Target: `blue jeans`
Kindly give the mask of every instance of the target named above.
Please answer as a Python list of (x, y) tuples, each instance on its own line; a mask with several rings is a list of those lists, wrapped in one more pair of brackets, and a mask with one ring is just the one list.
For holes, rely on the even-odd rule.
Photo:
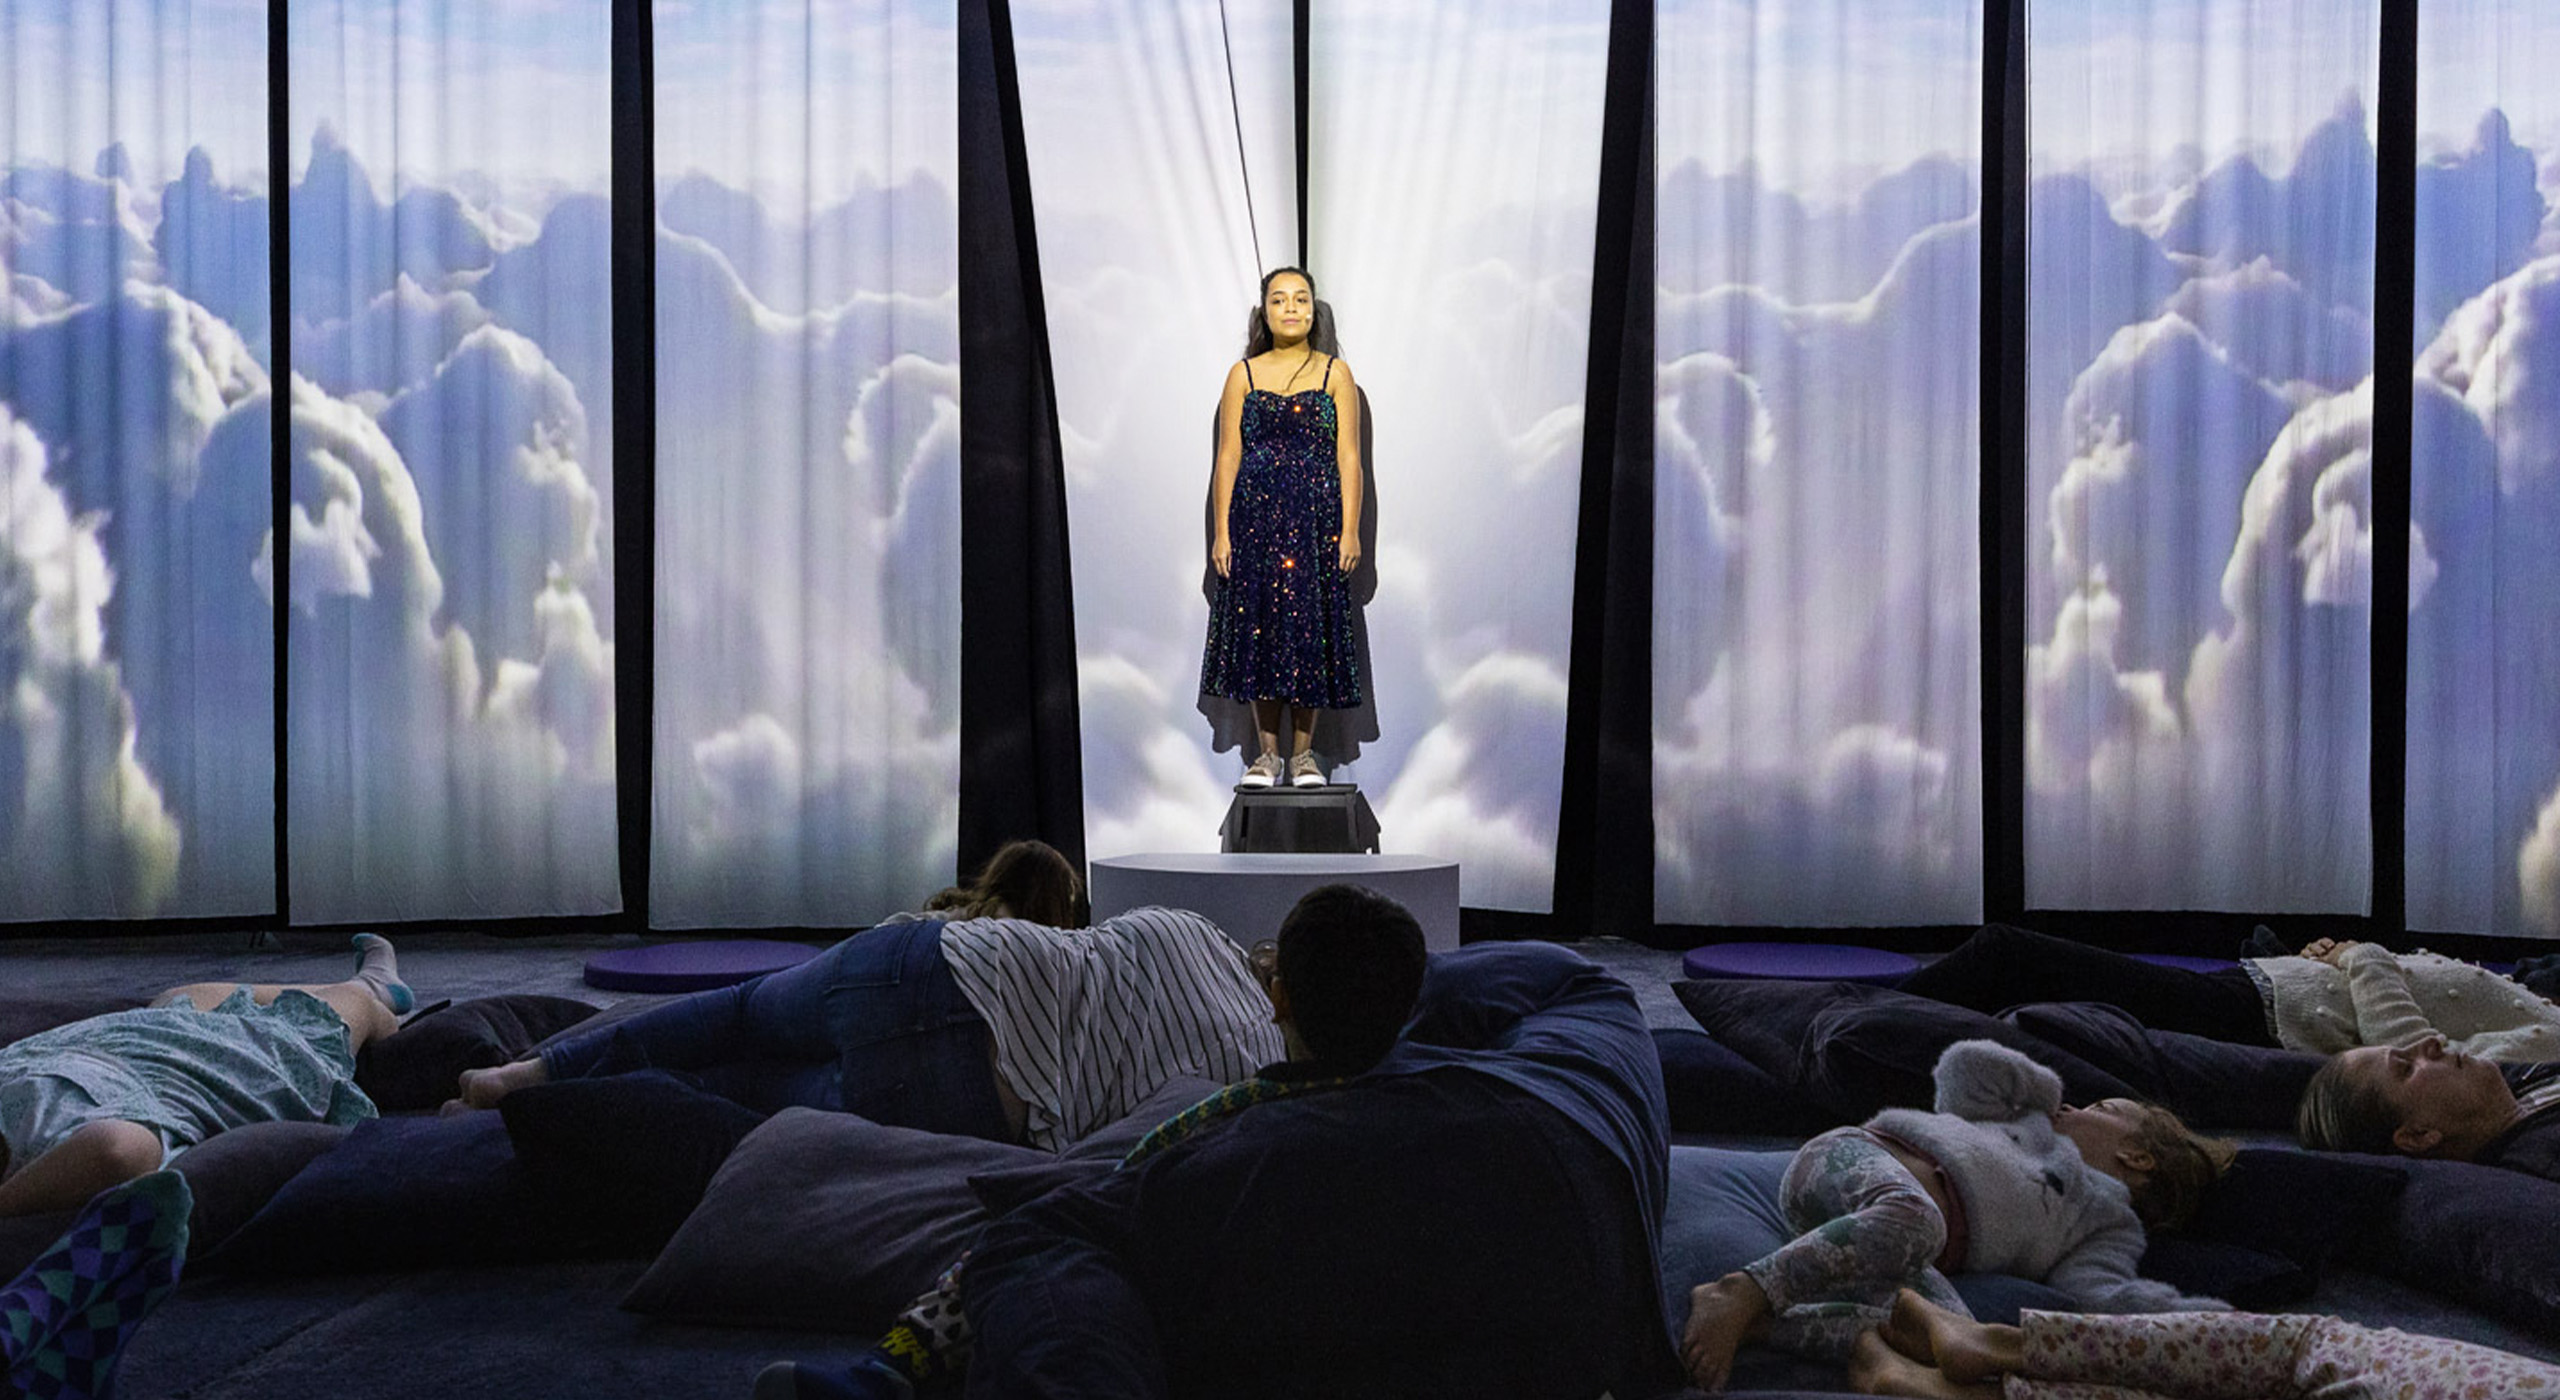
[(1014, 1139), (997, 1091), (989, 1028), (954, 979), (940, 947), (941, 922), (912, 920), (860, 932), (798, 966), (679, 999), (584, 1034), (570, 1034), (538, 1052), (552, 1081), (659, 1068), (699, 1074), (712, 1089), (764, 1110), (796, 1105), (848, 1112), (889, 1125), (1003, 1141)]

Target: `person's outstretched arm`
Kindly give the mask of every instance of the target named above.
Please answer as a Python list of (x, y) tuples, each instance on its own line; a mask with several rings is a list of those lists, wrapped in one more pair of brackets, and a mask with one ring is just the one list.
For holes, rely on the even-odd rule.
[(2020, 1052), (1989, 1040), (1966, 1040), (1951, 1044), (1941, 1055), (1932, 1074), (1936, 1087), (1934, 1110), (1979, 1122), (2002, 1122), (2039, 1117), (2048, 1119), (2062, 1104), (2062, 1083), (2057, 1073)]
[(131, 1121), (103, 1119), (84, 1124), (0, 1184), (0, 1218), (50, 1213), (79, 1207), (99, 1192), (159, 1170), (167, 1153), (154, 1130)]
[(1336, 455), (1342, 500), (1338, 563), (1342, 572), (1351, 573), (1361, 563), (1361, 510), (1364, 494), (1362, 459), (1360, 453), (1360, 397), (1348, 366), (1338, 360), (1333, 365), (1330, 394), (1337, 406), (1337, 432)]

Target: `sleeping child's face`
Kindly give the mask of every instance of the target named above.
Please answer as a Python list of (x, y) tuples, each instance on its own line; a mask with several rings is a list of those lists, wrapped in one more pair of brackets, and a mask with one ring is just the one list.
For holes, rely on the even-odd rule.
[(2131, 1099), (2110, 1098), (2085, 1107), (2064, 1106), (2057, 1111), (2054, 1121), (2055, 1131), (2073, 1142), (2089, 1166), (2132, 1184), (2147, 1174), (2157, 1165), (2151, 1151), (2137, 1144), (2145, 1118), (2143, 1106)]

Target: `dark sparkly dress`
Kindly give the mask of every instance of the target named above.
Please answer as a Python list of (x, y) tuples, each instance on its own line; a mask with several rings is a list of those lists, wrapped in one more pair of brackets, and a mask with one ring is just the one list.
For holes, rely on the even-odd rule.
[(1204, 693), (1242, 701), (1279, 699), (1301, 707), (1343, 709), (1360, 706), (1362, 695), (1355, 648), (1352, 579), (1338, 567), (1343, 490), (1336, 457), (1337, 409), (1328, 392), (1332, 363), (1328, 359), (1323, 386), (1288, 395), (1253, 387), (1243, 403), (1240, 425), (1242, 456), (1229, 503), (1230, 570), (1218, 584), (1210, 615), (1202, 682)]

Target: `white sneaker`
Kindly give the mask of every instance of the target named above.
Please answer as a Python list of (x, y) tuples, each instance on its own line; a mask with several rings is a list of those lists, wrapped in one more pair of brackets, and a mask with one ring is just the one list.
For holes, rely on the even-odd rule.
[(1238, 785), (1243, 788), (1260, 789), (1272, 787), (1282, 773), (1282, 762), (1277, 754), (1266, 752), (1254, 760), (1247, 768)]
[(1316, 787), (1325, 785), (1326, 781), (1313, 752), (1300, 752), (1292, 758), (1289, 765), (1290, 784), (1295, 787)]

